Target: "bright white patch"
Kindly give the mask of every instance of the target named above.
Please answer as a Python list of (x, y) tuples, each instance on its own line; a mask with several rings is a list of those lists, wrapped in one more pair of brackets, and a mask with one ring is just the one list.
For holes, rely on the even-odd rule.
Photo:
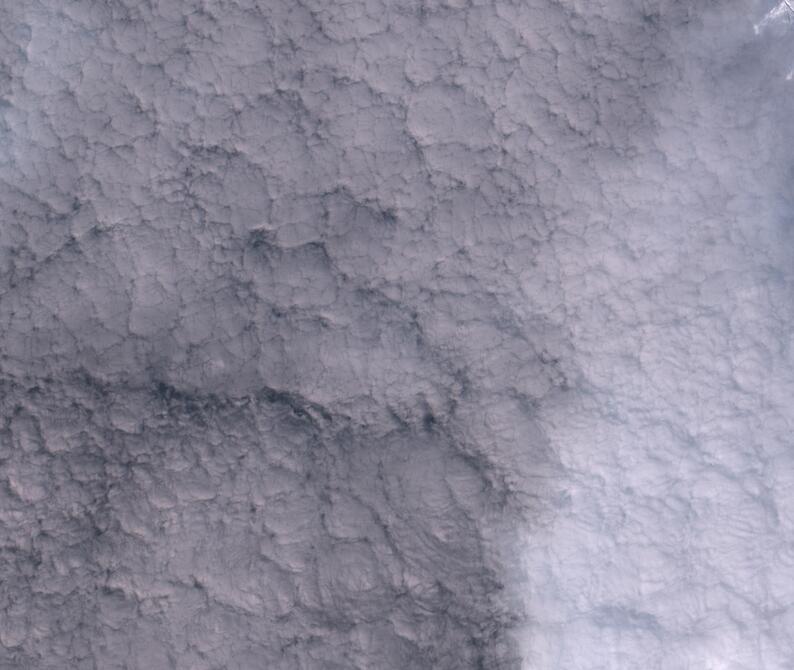
[(794, 6), (790, 0), (782, 0), (776, 7), (769, 11), (759, 23), (755, 25), (755, 30), (756, 34), (760, 34), (763, 30), (771, 24), (780, 22), (791, 23), (794, 18)]

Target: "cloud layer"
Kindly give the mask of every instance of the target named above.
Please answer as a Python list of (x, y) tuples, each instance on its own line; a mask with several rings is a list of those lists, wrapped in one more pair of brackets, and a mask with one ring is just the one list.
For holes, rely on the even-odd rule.
[(4, 553), (0, 666), (41, 668), (277, 668), (778, 669), (792, 665), (790, 590), (793, 486), (790, 464), (791, 335), (790, 38), (770, 3), (513, 2), (303, 2), (203, 0), (63, 3), (47, 0), (0, 8), (0, 212), (0, 368), (3, 410), (0, 536)]

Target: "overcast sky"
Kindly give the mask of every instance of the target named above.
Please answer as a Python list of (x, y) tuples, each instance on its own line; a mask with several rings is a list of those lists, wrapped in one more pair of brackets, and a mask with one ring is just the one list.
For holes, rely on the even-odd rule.
[(0, 668), (258, 669), (775, 670), (794, 667), (794, 415), (791, 161), (794, 12), (786, 2), (492, 1), (168, 0), (0, 0), (0, 650)]

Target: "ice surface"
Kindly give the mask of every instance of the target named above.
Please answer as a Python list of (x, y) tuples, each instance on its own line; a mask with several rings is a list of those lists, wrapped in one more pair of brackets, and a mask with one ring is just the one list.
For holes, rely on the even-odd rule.
[(0, 669), (269, 669), (780, 670), (794, 667), (794, 510), (791, 156), (791, 37), (776, 18), (786, 7), (759, 2), (429, 0), (332, 2), (271, 0), (6, 0), (0, 14)]

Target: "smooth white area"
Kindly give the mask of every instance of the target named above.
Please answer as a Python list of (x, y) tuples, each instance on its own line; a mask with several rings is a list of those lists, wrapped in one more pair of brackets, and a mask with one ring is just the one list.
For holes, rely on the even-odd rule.
[[(764, 102), (744, 100), (735, 83), (720, 89), (706, 79), (720, 70), (692, 65), (658, 111), (659, 170), (651, 157), (638, 157), (617, 193), (623, 196), (598, 223), (581, 224), (581, 237), (560, 245), (562, 291), (584, 391), (542, 411), (541, 423), (568, 475), (560, 487), (559, 515), (545, 530), (526, 539), (525, 566), (530, 582), (527, 601), (532, 620), (523, 635), (525, 670), (783, 670), (794, 667), (794, 379), (792, 353), (792, 240), (784, 212), (775, 205), (769, 164), (781, 129), (764, 114)], [(752, 24), (715, 38), (725, 53), (745, 39)], [(790, 9), (785, 1), (761, 22), (762, 26)], [(677, 150), (689, 155), (675, 170)], [(723, 54), (719, 56), (723, 71), (730, 72)]]

